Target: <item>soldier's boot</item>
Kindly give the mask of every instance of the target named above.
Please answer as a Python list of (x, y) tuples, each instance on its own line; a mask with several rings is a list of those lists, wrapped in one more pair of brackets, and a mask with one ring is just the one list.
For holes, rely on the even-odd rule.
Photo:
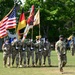
[(24, 61), (24, 67), (28, 66), (26, 65), (26, 61)]
[(37, 62), (36, 64), (33, 65), (37, 66)]
[(63, 68), (61, 66), (60, 68), (60, 72), (63, 72)]
[(22, 66), (23, 65), (20, 65), (20, 69)]
[(50, 65), (49, 63), (49, 67), (52, 67), (51, 63)]
[(8, 65), (8, 68), (10, 68), (10, 62)]
[(51, 62), (48, 63), (50, 68), (51, 66), (52, 68)]
[(39, 62), (39, 66), (41, 66), (41, 62)]
[(35, 62), (34, 64), (34, 68), (36, 66)]
[(25, 67), (28, 65), (24, 64), (24, 68)]
[(20, 61), (20, 66), (19, 66), (21, 69), (22, 65), (22, 61)]
[(18, 64), (16, 64), (16, 69), (18, 66)]
[(44, 62), (43, 65), (44, 66), (46, 66)]

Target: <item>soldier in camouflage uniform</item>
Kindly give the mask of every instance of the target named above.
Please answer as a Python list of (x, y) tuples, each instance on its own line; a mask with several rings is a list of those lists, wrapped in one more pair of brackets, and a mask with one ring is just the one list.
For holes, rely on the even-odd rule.
[[(10, 63), (11, 53), (9, 41), (7, 38), (2, 46), (3, 54), (3, 64), (5, 68), (6, 66), (7, 64), (8, 66), (9, 67), (10, 67)], [(7, 61), (7, 59), (8, 59), (8, 60)], [(9, 63), (7, 63), (7, 62), (8, 62)]]
[(75, 50), (75, 46), (73, 38), (70, 44), (70, 49), (72, 53), (72, 56), (74, 56)]
[(29, 39), (28, 43), (27, 41), (27, 61), (28, 59), (27, 63), (28, 67), (30, 63), (30, 57), (32, 57), (32, 66), (34, 66), (34, 44), (32, 39)]
[[(27, 50), (27, 45), (26, 45), (26, 42), (23, 41), (21, 42), (21, 49), (20, 49), (20, 67), (22, 67), (23, 65), (22, 65), (22, 62), (24, 64), (24, 67), (26, 66), (26, 50)], [(23, 60), (24, 59), (24, 60)], [(24, 62), (24, 63), (23, 62)]]
[(47, 38), (46, 41), (44, 43), (43, 53), (44, 61), (43, 65), (45, 66), (46, 58), (48, 55), (48, 65), (51, 66), (51, 58), (50, 60), (51, 52), (51, 48), (50, 43)]
[(43, 48), (43, 44), (40, 40), (39, 37), (37, 40), (36, 38), (35, 49), (35, 63), (36, 67), (39, 59), (39, 66), (41, 66), (42, 62), (42, 54)]
[(12, 51), (12, 65), (13, 67), (16, 56), (17, 52), (15, 48), (17, 40), (15, 36), (12, 42), (11, 41)]
[(63, 68), (66, 64), (67, 63), (66, 50), (66, 45), (63, 40), (63, 35), (61, 35), (60, 34), (59, 39), (56, 43), (55, 45), (55, 49), (57, 53), (58, 57), (59, 65), (60, 72), (63, 72)]
[(12, 44), (12, 67), (16, 58), (16, 67), (18, 67), (19, 63), (19, 55), (20, 47), (20, 43), (15, 37)]

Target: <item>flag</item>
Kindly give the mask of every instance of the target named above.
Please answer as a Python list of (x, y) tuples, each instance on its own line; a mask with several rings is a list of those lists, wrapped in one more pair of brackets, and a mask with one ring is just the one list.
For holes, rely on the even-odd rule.
[(39, 25), (40, 23), (40, 10), (38, 10), (34, 17), (34, 20), (33, 25), (36, 26), (34, 25)]
[(28, 16), (27, 23), (29, 25), (33, 25), (34, 19), (34, 5), (32, 5), (29, 17)]
[(25, 27), (24, 34), (22, 39), (23, 41), (26, 37), (29, 31), (29, 29), (33, 27), (34, 17), (34, 5), (32, 5), (29, 17), (28, 16), (27, 22), (26, 29)]
[(6, 25), (6, 29), (9, 29), (16, 28), (16, 7), (14, 7), (11, 12), (7, 17), (8, 19)]
[(22, 8), (22, 12), (20, 16), (19, 23), (17, 29), (18, 39), (23, 35), (25, 27), (26, 27), (26, 23), (25, 16), (23, 9)]
[(5, 25), (5, 28), (8, 29), (16, 28), (16, 7), (14, 6), (6, 16), (2, 19), (2, 23), (4, 24), (1, 25)]
[(7, 31), (5, 27), (5, 24), (4, 26), (1, 20), (0, 25), (0, 38), (5, 38), (3, 37), (7, 36)]
[(70, 35), (67, 39), (68, 40), (72, 40), (73, 36), (74, 35)]
[(0, 38), (2, 38), (8, 35), (7, 30), (7, 29), (11, 29), (16, 27), (16, 7), (14, 6), (6, 16), (1, 20), (0, 25)]

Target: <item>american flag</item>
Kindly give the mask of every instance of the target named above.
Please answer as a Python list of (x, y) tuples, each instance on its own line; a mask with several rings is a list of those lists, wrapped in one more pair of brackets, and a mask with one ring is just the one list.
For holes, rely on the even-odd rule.
[(7, 29), (17, 28), (16, 27), (16, 7), (13, 7), (11, 11), (1, 20), (0, 25), (0, 38), (2, 38), (6, 36), (7, 34)]
[(16, 28), (16, 7), (14, 7), (10, 14), (5, 18), (7, 18), (6, 25), (6, 29), (9, 29)]
[(5, 23), (4, 25), (1, 21), (0, 23), (0, 38), (2, 38), (6, 36), (7, 36), (7, 31), (5, 27)]

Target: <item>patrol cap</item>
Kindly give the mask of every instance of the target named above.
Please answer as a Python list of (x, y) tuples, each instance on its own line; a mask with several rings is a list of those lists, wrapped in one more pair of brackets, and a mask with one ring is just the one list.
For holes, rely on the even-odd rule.
[(41, 37), (41, 35), (37, 36), (36, 35), (36, 39), (40, 39)]
[(59, 35), (59, 38), (63, 38), (63, 35)]

